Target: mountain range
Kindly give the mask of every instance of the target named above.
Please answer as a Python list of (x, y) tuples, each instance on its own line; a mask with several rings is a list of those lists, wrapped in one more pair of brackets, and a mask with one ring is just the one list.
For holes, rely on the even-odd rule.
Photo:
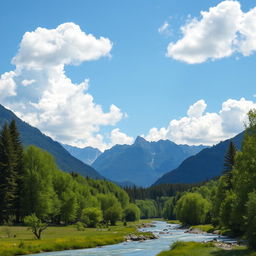
[(145, 187), (150, 185), (156, 181), (157, 179), (170, 170), (178, 167), (181, 162), (188, 157), (197, 153), (206, 147), (204, 146), (198, 146), (178, 145), (168, 140), (162, 140), (155, 142), (150, 142), (141, 137), (137, 137), (133, 145), (114, 145), (111, 149), (107, 150), (98, 157), (92, 165), (100, 174), (108, 179), (117, 181), (118, 182), (125, 182), (130, 181), (136, 185)]
[(216, 145), (209, 148), (204, 149), (197, 154), (188, 158), (181, 163), (178, 168), (172, 170), (165, 174), (153, 184), (156, 185), (161, 184), (176, 183), (197, 183), (205, 181), (221, 175), (223, 171), (224, 167), (224, 157), (227, 152), (230, 141), (232, 140), (238, 150), (240, 150), (244, 134), (244, 131), (233, 138), (221, 142)]
[[(139, 136), (132, 145), (116, 145), (102, 153), (98, 149), (87, 147), (82, 149), (66, 145), (63, 146), (49, 137), (45, 135), (36, 128), (31, 126), (19, 118), (11, 111), (0, 105), (0, 127), (6, 122), (15, 120), (19, 131), (21, 135), (21, 139), (24, 146), (34, 145), (47, 151), (54, 156), (59, 168), (67, 172), (77, 172), (84, 176), (100, 179), (108, 179), (116, 182), (117, 184), (125, 186), (134, 184), (138, 186), (146, 187), (152, 184), (156, 185), (168, 183), (196, 183), (205, 181), (220, 175), (223, 171), (224, 157), (227, 151), (229, 143), (232, 139), (238, 150), (241, 148), (244, 133), (239, 134), (233, 138), (219, 143), (213, 147), (198, 146), (178, 145), (168, 140), (162, 140), (155, 142), (150, 142)], [(87, 165), (92, 163), (92, 166)]]
[(99, 179), (103, 178), (95, 169), (79, 160), (71, 155), (68, 151), (63, 148), (61, 144), (53, 140), (49, 137), (43, 134), (40, 130), (36, 128), (31, 126), (19, 118), (12, 112), (1, 105), (0, 106), (0, 126), (7, 122), (11, 122), (12, 120), (16, 120), (17, 127), (20, 133), (22, 142), (24, 146), (34, 145), (43, 149), (47, 151), (53, 155), (60, 169), (67, 172), (76, 172), (81, 174), (81, 175)]

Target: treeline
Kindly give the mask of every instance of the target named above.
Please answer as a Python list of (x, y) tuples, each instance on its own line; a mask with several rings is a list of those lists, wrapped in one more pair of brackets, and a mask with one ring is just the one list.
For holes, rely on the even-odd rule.
[(26, 216), (35, 216), (42, 221), (52, 224), (67, 224), (79, 222), (88, 227), (94, 227), (99, 224), (115, 224), (117, 220), (130, 221), (139, 219), (140, 215), (140, 210), (136, 205), (130, 203), (128, 194), (118, 186), (108, 181), (85, 178), (75, 173), (66, 173), (59, 170), (52, 155), (34, 146), (23, 149), (18, 130), (14, 121), (9, 124), (5, 124), (0, 133), (0, 224), (11, 223), (23, 223)]
[(146, 188), (138, 187), (134, 186), (130, 187), (126, 187), (124, 188), (125, 190), (128, 194), (131, 200), (131, 201), (136, 202), (134, 201), (138, 199), (140, 200), (144, 200), (148, 199), (157, 200), (158, 198), (165, 197), (175, 196), (177, 192), (183, 192), (199, 184), (159, 184), (161, 185), (157, 185)]
[(136, 204), (139, 208), (141, 212), (141, 218), (145, 219), (150, 218), (159, 218), (163, 217), (167, 219), (174, 218), (174, 216), (170, 213), (169, 208), (170, 202), (176, 200), (181, 196), (183, 192), (188, 190), (195, 186), (195, 184), (159, 184), (161, 185), (152, 186), (148, 188), (136, 187), (136, 186), (124, 188), (130, 197), (130, 201)]
[(224, 171), (222, 176), (217, 180), (213, 180), (202, 186), (193, 188), (186, 192), (177, 200), (177, 197), (171, 197), (169, 200), (169, 205), (167, 210), (169, 217), (173, 217), (179, 219), (185, 224), (197, 224), (212, 223), (218, 229), (227, 234), (237, 236), (241, 236), (247, 239), (249, 247), (256, 249), (256, 110), (251, 110), (248, 114), (249, 124), (246, 130), (242, 146), (241, 151), (237, 151), (233, 143), (231, 142), (225, 157)]

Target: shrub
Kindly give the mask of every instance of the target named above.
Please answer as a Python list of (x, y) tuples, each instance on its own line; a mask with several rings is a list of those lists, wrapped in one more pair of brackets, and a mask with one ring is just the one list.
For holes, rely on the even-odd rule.
[(90, 208), (85, 208), (82, 212), (81, 221), (88, 227), (96, 227), (103, 219), (102, 211), (101, 210), (97, 208), (92, 207)]

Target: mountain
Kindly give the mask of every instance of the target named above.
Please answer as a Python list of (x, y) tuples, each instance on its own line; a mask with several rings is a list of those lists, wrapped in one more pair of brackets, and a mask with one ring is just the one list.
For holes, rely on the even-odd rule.
[(154, 185), (162, 184), (175, 183), (197, 183), (205, 181), (222, 174), (224, 166), (224, 157), (228, 149), (229, 144), (232, 139), (238, 150), (239, 148), (240, 150), (242, 142), (244, 133), (241, 133), (231, 139), (226, 140), (214, 146), (205, 149), (195, 155), (190, 157), (183, 161), (179, 167), (165, 174), (159, 179), (155, 183)]
[(76, 147), (64, 144), (61, 145), (73, 156), (85, 163), (85, 164), (92, 165), (92, 164), (102, 153), (99, 149), (91, 147), (87, 147), (81, 148)]
[(103, 153), (96, 159), (92, 166), (100, 172), (100, 174), (109, 179), (119, 182), (129, 181), (139, 186), (149, 186), (170, 169), (176, 168), (183, 160), (192, 155), (197, 153), (205, 147), (203, 146), (193, 146), (193, 147), (182, 145), (178, 145), (168, 140), (161, 140), (157, 142), (149, 142), (141, 137), (137, 137), (137, 138), (133, 145), (116, 145)]
[(79, 173), (84, 176), (89, 176), (93, 178), (99, 178), (97, 179), (103, 178), (95, 169), (85, 164), (79, 160), (74, 157), (67, 151), (57, 142), (53, 140), (49, 137), (40, 132), (40, 130), (31, 126), (17, 117), (14, 113), (0, 105), (0, 127), (6, 122), (10, 122), (13, 120), (15, 120), (20, 133), (22, 142), (24, 146), (34, 145), (43, 149), (47, 151), (53, 155), (60, 169), (67, 172), (75, 172)]

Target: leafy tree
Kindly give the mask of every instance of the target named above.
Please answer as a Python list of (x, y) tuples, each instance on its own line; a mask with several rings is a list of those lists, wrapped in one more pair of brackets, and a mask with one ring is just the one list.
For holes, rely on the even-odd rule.
[(235, 202), (236, 201), (236, 197), (233, 191), (228, 191), (225, 198), (221, 204), (220, 207), (220, 222), (221, 226), (228, 228), (232, 228), (233, 222), (233, 214), (232, 210)]
[(58, 214), (59, 210), (59, 204), (57, 196), (53, 186), (53, 174), (57, 169), (55, 162), (52, 156), (48, 153), (34, 146), (31, 146), (26, 149), (24, 158), (25, 160), (25, 166), (24, 189), (24, 194), (23, 203), (24, 209), (27, 215), (34, 213), (40, 218), (47, 219), (54, 216)]
[(255, 216), (256, 210), (256, 191), (249, 193), (248, 197), (249, 199), (247, 203), (246, 204), (246, 211), (247, 209), (246, 218), (246, 223), (247, 227), (246, 232), (246, 237), (248, 241), (249, 247), (253, 249), (256, 249), (256, 214)]
[(187, 193), (181, 197), (177, 203), (176, 206), (175, 210), (177, 218), (185, 224), (191, 224), (189, 225), (196, 224), (204, 224), (208, 213), (211, 207), (210, 203), (199, 194), (197, 193)]
[(81, 221), (88, 227), (96, 227), (103, 219), (102, 211), (100, 209), (91, 207), (93, 208), (85, 208), (82, 212)]
[(128, 205), (124, 210), (124, 217), (125, 221), (135, 221), (140, 219), (140, 210), (136, 205), (131, 203), (131, 204)]
[(157, 217), (157, 209), (156, 202), (152, 200), (136, 200), (136, 204), (139, 208), (141, 212), (141, 218), (145, 219), (155, 217)]
[(10, 130), (7, 124), (5, 124), (1, 132), (0, 137), (0, 223), (8, 221), (9, 217), (15, 215), (15, 204), (17, 196), (17, 183), (16, 162), (16, 158), (15, 154), (11, 135)]
[(116, 222), (121, 218), (122, 214), (122, 210), (119, 204), (115, 204), (117, 205), (114, 205), (107, 209), (104, 214), (104, 220), (108, 223), (109, 221), (112, 226), (116, 225)]
[(165, 203), (164, 205), (163, 212), (163, 216), (164, 218), (169, 220), (177, 218), (176, 217), (174, 212), (175, 206), (175, 199), (174, 197), (170, 197)]
[(41, 239), (41, 235), (42, 233), (48, 226), (47, 224), (42, 222), (35, 214), (31, 214), (33, 215), (26, 216), (24, 219), (24, 224), (28, 226), (28, 229), (32, 231), (32, 232), (35, 236), (37, 239)]

